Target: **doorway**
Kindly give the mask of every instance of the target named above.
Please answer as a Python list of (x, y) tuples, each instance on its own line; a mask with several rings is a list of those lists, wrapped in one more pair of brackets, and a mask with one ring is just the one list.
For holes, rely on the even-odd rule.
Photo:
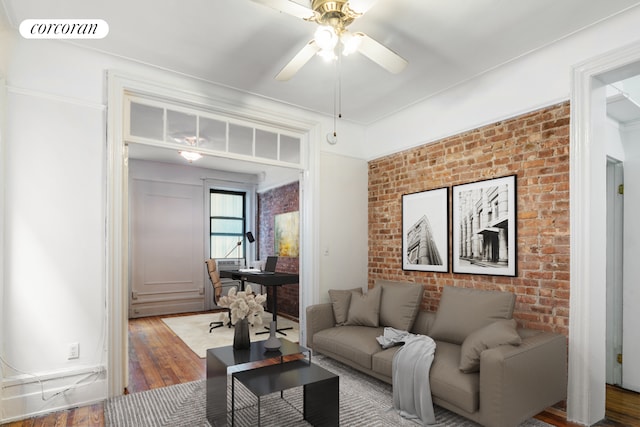
[[(571, 301), (569, 343), (569, 376), (567, 410), (567, 420), (589, 425), (594, 424), (605, 417), (607, 369), (606, 322), (607, 308), (606, 269), (607, 247), (602, 243), (607, 241), (607, 206), (606, 201), (607, 155), (611, 147), (607, 145), (609, 138), (607, 124), (607, 85), (640, 74), (640, 43), (636, 43), (577, 65), (573, 68), (571, 103), (571, 208)], [(632, 169), (629, 156), (625, 152), (624, 164), (625, 180), (629, 186), (631, 178), (628, 174)], [(624, 298), (623, 304), (640, 305), (638, 292), (630, 294), (635, 300)], [(630, 254), (631, 247), (624, 247), (624, 258), (635, 258)], [(624, 226), (625, 240), (633, 231), (627, 228), (628, 223)], [(631, 330), (636, 336), (636, 340), (623, 339), (623, 343), (638, 341), (637, 331)], [(628, 194), (625, 198), (625, 209), (629, 209)], [(623, 277), (632, 277), (624, 271)], [(623, 347), (623, 352), (630, 350)]]
[[(266, 114), (264, 108), (259, 109), (245, 103), (234, 105), (227, 103), (217, 106), (223, 100), (234, 99), (228, 94), (217, 93), (214, 87), (206, 94), (204, 87), (200, 93), (185, 93), (161, 84), (139, 80), (115, 71), (109, 71), (107, 78), (108, 83), (107, 154), (107, 187), (105, 204), (107, 208), (106, 235), (106, 289), (108, 333), (107, 342), (107, 377), (109, 397), (122, 395), (128, 382), (127, 323), (128, 292), (127, 288), (129, 251), (128, 242), (128, 148), (124, 141), (125, 115), (125, 98), (133, 93), (155, 93), (174, 99), (179, 99), (191, 105), (211, 105), (220, 107), (215, 111), (227, 111), (239, 117), (253, 117), (261, 123), (269, 123), (305, 137), (304, 163), (300, 181), (300, 210), (305, 216), (301, 218), (300, 259), (300, 281), (306, 291), (300, 293), (300, 306), (306, 306), (317, 299), (317, 279), (320, 271), (310, 261), (317, 258), (319, 231), (310, 224), (316, 223), (319, 207), (316, 201), (318, 192), (319, 142), (321, 138), (321, 125), (307, 117), (300, 117), (297, 111), (285, 111), (288, 107), (277, 104), (272, 107), (282, 115), (272, 116)], [(300, 319), (301, 342), (304, 342), (305, 317), (303, 312)], [(287, 117), (287, 123), (282, 122), (282, 117)], [(225, 159), (226, 165), (234, 160)]]
[[(635, 328), (640, 321), (637, 308), (640, 302), (638, 287), (635, 279), (640, 272), (633, 261), (640, 252), (636, 243), (640, 230), (634, 223), (633, 219), (640, 204), (640, 193), (637, 189), (640, 176), (634, 169), (640, 165), (638, 145), (640, 141), (640, 74), (607, 84), (607, 116), (609, 123), (607, 158), (607, 353), (607, 383), (640, 393), (640, 367), (637, 362), (640, 358), (640, 347), (637, 343), (639, 336)], [(626, 192), (624, 184), (625, 180), (628, 184)]]

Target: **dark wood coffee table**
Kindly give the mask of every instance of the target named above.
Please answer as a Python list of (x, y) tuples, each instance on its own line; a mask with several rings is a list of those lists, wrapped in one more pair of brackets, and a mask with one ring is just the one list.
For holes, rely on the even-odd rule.
[(303, 386), (303, 418), (314, 426), (326, 426), (331, 427), (339, 425), (339, 377), (335, 374), (306, 360), (299, 360), (232, 374), (232, 425), (234, 425), (235, 417), (235, 384), (234, 379), (241, 383), (258, 398), (258, 426), (260, 426), (261, 397), (270, 394), (277, 392), (281, 393), (285, 390), (297, 387)]

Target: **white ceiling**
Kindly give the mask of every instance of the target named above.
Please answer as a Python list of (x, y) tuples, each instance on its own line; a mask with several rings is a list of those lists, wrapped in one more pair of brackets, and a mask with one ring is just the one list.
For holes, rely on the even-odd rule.
[[(77, 41), (88, 47), (281, 101), (317, 112), (333, 114), (334, 67), (315, 57), (290, 81), (280, 82), (272, 79), (279, 71), (312, 36), (316, 25), (290, 16), (249, 0), (1, 0), (10, 23), (16, 30), (21, 20), (33, 18), (85, 18), (104, 19), (111, 29), (106, 39)], [(409, 60), (407, 68), (398, 75), (391, 74), (360, 54), (345, 57), (342, 66), (342, 119), (368, 124), (439, 92), (560, 39), (629, 8), (640, 5), (640, 0), (379, 0), (370, 11), (351, 25), (350, 30), (364, 32)], [(302, 4), (309, 5), (310, 1), (296, 0)]]
[[(304, 21), (249, 0), (0, 0), (10, 25), (16, 29), (23, 20), (37, 18), (104, 19), (109, 25), (109, 34), (105, 39), (73, 41), (86, 47), (204, 80), (328, 115), (333, 115), (336, 68), (314, 57), (290, 81), (280, 82), (273, 78), (312, 37), (316, 24)], [(640, 0), (378, 0), (374, 7), (348, 27), (352, 31), (362, 31), (404, 57), (410, 64), (400, 74), (392, 75), (359, 53), (343, 59), (341, 80), (343, 119), (366, 125), (535, 50), (543, 47), (630, 8), (640, 6)], [(198, 167), (255, 174), (262, 180), (261, 186), (275, 185), (280, 181), (298, 178), (295, 170), (206, 156), (194, 164)], [(132, 144), (129, 157), (170, 163), (186, 163), (174, 151)], [(619, 97), (610, 101), (609, 114), (619, 120), (632, 121), (640, 118), (639, 104)], [(310, 0), (295, 0), (308, 7)]]

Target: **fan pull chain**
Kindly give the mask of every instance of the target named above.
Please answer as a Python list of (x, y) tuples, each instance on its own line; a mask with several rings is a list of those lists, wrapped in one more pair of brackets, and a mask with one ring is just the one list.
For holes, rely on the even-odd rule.
[(333, 137), (337, 139), (337, 119), (342, 117), (341, 109), (342, 109), (341, 79), (342, 60), (341, 56), (338, 56), (336, 63), (336, 78), (334, 86), (334, 107), (333, 116), (334, 126)]
[(338, 118), (342, 118), (342, 85), (342, 55), (339, 55), (338, 58)]

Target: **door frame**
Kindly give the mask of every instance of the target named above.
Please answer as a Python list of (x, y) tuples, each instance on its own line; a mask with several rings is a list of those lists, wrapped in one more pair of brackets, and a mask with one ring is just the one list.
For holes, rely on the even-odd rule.
[[(304, 292), (300, 292), (300, 306), (304, 307), (318, 301), (319, 295), (319, 266), (311, 260), (319, 258), (319, 230), (317, 217), (319, 213), (319, 166), (321, 138), (321, 126), (318, 121), (282, 110), (288, 108), (276, 104), (264, 106), (264, 101), (251, 105), (237, 103), (236, 99), (245, 99), (232, 89), (203, 85), (198, 93), (177, 89), (175, 87), (189, 87), (192, 82), (181, 79), (173, 84), (154, 82), (147, 76), (136, 76), (109, 69), (106, 75), (107, 99), (106, 196), (106, 229), (105, 268), (107, 304), (106, 311), (108, 332), (106, 340), (108, 397), (123, 395), (128, 383), (128, 300), (129, 245), (128, 226), (128, 150), (123, 138), (124, 123), (123, 116), (125, 94), (130, 93), (151, 94), (169, 99), (185, 99), (204, 106), (213, 106), (221, 111), (229, 111), (237, 116), (251, 118), (293, 129), (305, 135), (307, 142), (302, 148), (302, 157), (307, 160), (300, 178), (301, 234), (300, 279), (304, 286)], [(301, 343), (305, 340), (306, 313), (300, 312)]]
[(606, 399), (605, 389), (606, 377), (606, 285), (606, 274), (605, 270), (606, 246), (601, 243), (606, 240), (605, 220), (606, 216), (606, 154), (604, 142), (602, 121), (605, 117), (606, 100), (605, 85), (640, 73), (640, 42), (636, 42), (576, 65), (572, 69), (571, 103), (570, 164), (570, 256), (571, 260), (570, 277), (569, 362), (568, 379), (567, 420), (590, 426), (604, 418)]

